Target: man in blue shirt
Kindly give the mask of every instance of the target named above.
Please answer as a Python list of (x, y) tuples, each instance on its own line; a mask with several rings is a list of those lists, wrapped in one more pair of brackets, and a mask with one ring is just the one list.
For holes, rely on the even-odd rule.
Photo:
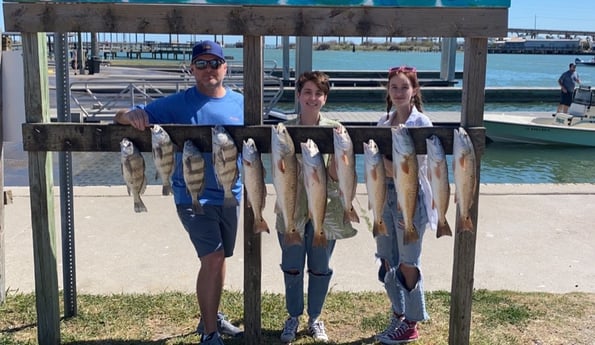
[[(239, 207), (223, 207), (224, 191), (216, 179), (211, 155), (203, 155), (205, 162), (205, 190), (198, 198), (204, 209), (204, 215), (194, 214), (192, 207), (192, 197), (187, 191), (183, 176), (182, 152), (175, 152), (175, 169), (172, 179), (172, 188), (178, 215), (194, 246), (201, 263), (196, 284), (196, 291), (201, 317), (197, 330), (201, 337), (201, 344), (223, 345), (220, 335), (241, 336), (243, 332), (226, 320), (224, 314), (218, 311), (225, 277), (225, 258), (232, 256), (236, 241)], [(144, 130), (152, 124), (236, 125), (244, 125), (244, 101), (242, 95), (223, 85), (223, 80), (227, 72), (227, 64), (221, 46), (213, 41), (202, 41), (193, 46), (192, 61), (190, 70), (196, 81), (196, 86), (154, 101), (146, 106), (138, 106), (132, 109), (118, 111), (114, 121), (119, 124), (130, 125), (139, 130)], [(234, 197), (240, 202), (242, 190), (241, 180), (239, 177), (233, 189)]]

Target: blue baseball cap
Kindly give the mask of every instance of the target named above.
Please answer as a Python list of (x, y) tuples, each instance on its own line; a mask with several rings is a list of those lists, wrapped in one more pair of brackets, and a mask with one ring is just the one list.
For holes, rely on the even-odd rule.
[(205, 40), (199, 42), (194, 45), (192, 52), (192, 61), (203, 55), (207, 55), (208, 54), (213, 55), (225, 61), (225, 57), (223, 53), (222, 47), (217, 43), (209, 40)]

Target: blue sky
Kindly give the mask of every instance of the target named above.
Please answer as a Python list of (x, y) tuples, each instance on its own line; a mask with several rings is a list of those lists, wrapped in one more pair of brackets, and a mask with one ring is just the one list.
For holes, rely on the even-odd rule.
[[(509, 27), (516, 28), (560, 29), (565, 30), (590, 31), (595, 32), (595, 0), (574, 0), (570, 1), (556, 0), (511, 0), (512, 4), (509, 10)], [(2, 9), (0, 7), (0, 29), (4, 32), (4, 17)]]

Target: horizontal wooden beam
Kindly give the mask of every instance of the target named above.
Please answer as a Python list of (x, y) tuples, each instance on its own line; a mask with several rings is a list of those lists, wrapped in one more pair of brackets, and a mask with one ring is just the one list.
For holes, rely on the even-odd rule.
[[(119, 151), (122, 138), (126, 137), (133, 141), (141, 152), (151, 152), (151, 130), (140, 131), (128, 126), (113, 124), (32, 123), (25, 123), (23, 127), (24, 151)], [(374, 139), (383, 153), (390, 154), (392, 149), (392, 140), (390, 127), (362, 126), (346, 126), (354, 145), (354, 151), (359, 154), (363, 154), (363, 142), (367, 142), (370, 138)], [(180, 151), (185, 140), (190, 139), (204, 152), (211, 152), (211, 126), (179, 125), (162, 125)], [(333, 152), (333, 141), (332, 128), (328, 127), (296, 126), (287, 126), (294, 143), (305, 142), (309, 137), (316, 142), (321, 152), (329, 153)], [(227, 130), (234, 139), (239, 149), (244, 139), (253, 138), (260, 152), (265, 153), (270, 152), (271, 125), (258, 125), (254, 126), (225, 126)], [(447, 126), (443, 126), (410, 128), (410, 132), (415, 142), (417, 154), (427, 153), (425, 139), (434, 134), (440, 138), (447, 154), (452, 153), (453, 131), (458, 125)], [(485, 127), (476, 127), (467, 129), (479, 154), (483, 153), (485, 146)], [(300, 147), (296, 144), (296, 151), (301, 152)]]
[(370, 37), (408, 37), (412, 36), (441, 37), (506, 37), (508, 29), (508, 8), (379, 7), (361, 6), (328, 7), (322, 6), (217, 6), (201, 4), (141, 4), (119, 3), (4, 3), (5, 31), (24, 32), (106, 32), (129, 33), (216, 34), (262, 36), (271, 35), (294, 36), (347, 36)]

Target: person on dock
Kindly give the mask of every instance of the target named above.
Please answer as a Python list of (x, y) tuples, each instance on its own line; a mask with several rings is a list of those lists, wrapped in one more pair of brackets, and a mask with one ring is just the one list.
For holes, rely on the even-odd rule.
[[(425, 321), (428, 317), (425, 303), (423, 277), (420, 266), (423, 235), (428, 224), (435, 230), (437, 226), (437, 212), (432, 209), (432, 192), (426, 173), (426, 155), (418, 155), (418, 176), (419, 184), (417, 200), (413, 220), (419, 239), (406, 245), (404, 240), (405, 230), (402, 210), (397, 207), (397, 190), (393, 178), (394, 174), (392, 161), (385, 157), (387, 199), (383, 213), (383, 217), (387, 230), (387, 235), (377, 235), (375, 239), (377, 247), (376, 255), (380, 262), (378, 279), (383, 283), (392, 306), (390, 323), (385, 330), (376, 335), (376, 339), (383, 344), (398, 344), (418, 339), (417, 322)], [(389, 69), (386, 101), (387, 103), (386, 114), (381, 117), (377, 125), (394, 127), (403, 124), (408, 127), (432, 126), (430, 119), (423, 113), (421, 91), (415, 67), (400, 66)]]
[[(305, 263), (308, 263), (307, 313), (309, 317), (308, 322), (308, 332), (317, 342), (327, 342), (328, 338), (323, 322), (320, 317), (327, 294), (333, 271), (329, 266), (337, 239), (349, 238), (355, 236), (357, 231), (353, 228), (350, 222), (344, 223), (343, 219), (344, 213), (339, 194), (339, 187), (334, 155), (324, 154), (324, 159), (327, 169), (327, 193), (328, 197), (323, 227), (327, 242), (325, 246), (314, 246), (314, 222), (308, 218), (308, 207), (302, 172), (298, 176), (298, 196), (295, 223), (301, 236), (301, 242), (297, 244), (287, 243), (285, 232), (286, 227), (281, 212), (277, 213), (276, 222), (279, 243), (282, 251), (281, 266), (284, 275), (286, 308), (289, 316), (285, 322), (280, 338), (283, 343), (290, 343), (295, 339), (299, 326), (299, 320), (304, 310), (304, 287)], [(322, 72), (314, 71), (301, 73), (296, 83), (296, 91), (299, 104), (299, 117), (283, 123), (287, 125), (338, 127), (341, 123), (324, 117), (319, 110), (325, 105), (330, 89), (329, 76)], [(298, 155), (298, 160), (303, 159)]]
[(574, 91), (576, 84), (580, 84), (580, 80), (578, 74), (576, 71), (576, 63), (569, 63), (569, 69), (563, 73), (561, 75), (558, 80), (558, 83), (561, 88), (560, 101), (557, 109), (557, 113), (567, 113), (568, 109), (572, 102), (573, 98)]
[[(200, 266), (196, 283), (196, 293), (201, 316), (196, 330), (201, 336), (201, 344), (223, 345), (222, 334), (235, 337), (242, 336), (243, 332), (227, 320), (224, 314), (218, 311), (225, 279), (225, 260), (233, 254), (237, 232), (239, 207), (223, 207), (224, 191), (217, 183), (211, 155), (203, 155), (205, 162), (205, 190), (199, 197), (205, 215), (194, 214), (191, 197), (187, 190), (182, 171), (182, 152), (176, 152), (172, 187), (177, 211), (180, 221), (187, 232), (200, 260)], [(196, 86), (154, 101), (144, 107), (138, 106), (132, 109), (118, 111), (115, 117), (115, 123), (130, 125), (139, 130), (144, 130), (154, 124), (233, 125), (244, 125), (244, 101), (242, 95), (223, 85), (224, 78), (227, 73), (227, 64), (221, 46), (213, 41), (201, 41), (193, 47), (190, 71), (196, 82)], [(239, 204), (242, 193), (241, 178), (233, 187), (233, 193)]]

